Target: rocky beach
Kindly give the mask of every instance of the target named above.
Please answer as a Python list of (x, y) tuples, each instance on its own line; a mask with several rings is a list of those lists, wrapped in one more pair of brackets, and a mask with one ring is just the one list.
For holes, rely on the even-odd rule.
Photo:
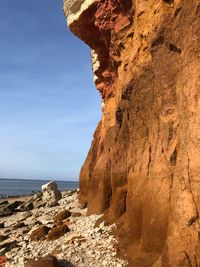
[(97, 223), (102, 215), (93, 215), (87, 216), (87, 209), (81, 206), (78, 200), (79, 190), (60, 192), (58, 191), (55, 183), (51, 182), (43, 187), (43, 194), (36, 194), (32, 196), (24, 198), (18, 198), (10, 200), (2, 200), (0, 203), (0, 266), (10, 267), (59, 266), (109, 266), (118, 267), (127, 266), (127, 263), (117, 257), (116, 244), (117, 240), (112, 234), (116, 226), (115, 224), (107, 226), (103, 222)]
[[(55, 182), (45, 183), (42, 187), (42, 192), (25, 198), (2, 199), (0, 203), (0, 267), (89, 267), (200, 267), (200, 64), (200, 0), (74, 0), (52, 1), (14, 1), (4, 0), (5, 9), (0, 8), (2, 20), (1, 36), (9, 41), (0, 43), (2, 58), (0, 93), (2, 101), (1, 116), (1, 150), (0, 165), (1, 177), (51, 177), (76, 179), (81, 162), (84, 162), (80, 170), (78, 190), (59, 191)], [(89, 54), (86, 45), (90, 48), (91, 54), (91, 67), (96, 92), (92, 92), (92, 78), (87, 80), (90, 62), (84, 60)], [(90, 133), (100, 116), (87, 156), (83, 158), (91, 140), (86, 138)], [(10, 191), (18, 194), (15, 186), (10, 180)], [(0, 184), (0, 195), (8, 194)], [(18, 184), (20, 191), (25, 189), (24, 180), (22, 186)], [(82, 43), (78, 45), (75, 37), (79, 38)], [(101, 97), (96, 102), (95, 94)], [(30, 185), (29, 190), (35, 190)], [(58, 3), (60, 9), (56, 11)], [(56, 24), (61, 23), (57, 29)]]

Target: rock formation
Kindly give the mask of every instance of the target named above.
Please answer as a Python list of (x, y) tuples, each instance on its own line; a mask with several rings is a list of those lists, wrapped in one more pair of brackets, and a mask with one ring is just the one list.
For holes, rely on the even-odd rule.
[(42, 199), (45, 204), (46, 202), (46, 206), (50, 206), (49, 207), (53, 206), (58, 205), (58, 201), (60, 200), (62, 196), (61, 197), (61, 192), (58, 190), (57, 185), (55, 181), (52, 181), (42, 186), (42, 190), (43, 194)]
[(49, 267), (61, 267), (61, 266), (56, 258), (57, 257), (51, 256), (50, 255), (45, 257), (39, 259), (39, 260), (35, 261), (37, 260), (29, 260), (29, 261), (25, 263), (25, 267), (44, 267), (42, 266)]
[(130, 266), (177, 267), (200, 266), (200, 160), (200, 92), (200, 0), (81, 0), (74, 1), (64, 0), (64, 12), (68, 19), (68, 24), (72, 32), (91, 47), (94, 76), (95, 84), (102, 97), (102, 118), (95, 132), (91, 148), (80, 173), (80, 202), (88, 207), (88, 214), (105, 212), (105, 219), (109, 222), (117, 221), (119, 239), (130, 261)]

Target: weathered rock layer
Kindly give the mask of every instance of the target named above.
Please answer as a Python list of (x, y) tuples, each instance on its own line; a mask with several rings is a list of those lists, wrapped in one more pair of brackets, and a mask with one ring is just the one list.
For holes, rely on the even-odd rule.
[(200, 0), (132, 0), (97, 0), (73, 1), (65, 0), (64, 9), (71, 31), (91, 47), (95, 83), (102, 96), (102, 119), (97, 128), (91, 148), (80, 173), (80, 200), (83, 205), (87, 205), (89, 214), (105, 212), (105, 218), (110, 222), (119, 221), (119, 238), (130, 259), (130, 265), (137, 266), (160, 266), (164, 267), (187, 266), (200, 266), (200, 220), (199, 216), (200, 208), (200, 92)]

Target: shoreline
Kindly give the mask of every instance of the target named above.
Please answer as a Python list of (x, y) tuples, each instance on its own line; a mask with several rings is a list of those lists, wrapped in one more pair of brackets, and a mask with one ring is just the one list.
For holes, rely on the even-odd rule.
[[(42, 185), (47, 184), (53, 180), (51, 179), (42, 180), (36, 179), (1, 179), (0, 177), (0, 202), (1, 200), (2, 199), (15, 198), (33, 195), (36, 193), (41, 192), (41, 189)], [(56, 181), (57, 186), (60, 191), (64, 191), (73, 190), (79, 188), (79, 181), (58, 180), (60, 181)]]
[[(3, 253), (1, 248), (0, 251), (0, 256), (6, 257), (7, 263), (3, 266), (16, 267), (23, 267), (26, 262), (30, 259), (37, 259), (49, 255), (49, 254), (55, 256), (62, 267), (68, 266), (81, 267), (91, 266), (100, 267), (104, 266), (115, 267), (122, 267), (127, 266), (127, 262), (121, 259), (117, 258), (116, 244), (117, 242), (116, 238), (112, 235), (113, 231), (116, 227), (116, 225), (106, 226), (103, 222), (97, 227), (95, 227), (96, 223), (101, 217), (103, 215), (94, 215), (87, 216), (87, 209), (82, 208), (78, 200), (78, 192), (76, 191), (69, 190), (62, 192), (62, 198), (57, 206), (53, 207), (42, 207), (35, 208), (29, 211), (19, 212), (6, 217), (0, 217), (0, 226), (3, 222), (4, 227), (0, 229), (0, 236), (8, 236), (8, 239), (0, 243), (0, 247), (7, 242), (7, 245), (11, 244), (15, 247), (7, 248), (4, 246), (5, 251)], [(49, 233), (55, 229), (67, 229), (67, 231), (57, 238), (53, 240), (49, 240), (49, 234), (42, 240), (31, 240), (32, 233), (40, 227), (47, 227), (51, 229)], [(70, 215), (69, 217), (62, 220), (58, 223), (55, 219), (62, 215), (63, 211), (67, 211)], [(33, 196), (26, 196), (27, 199)], [(18, 197), (17, 202), (22, 197)]]
[[(34, 197), (35, 194), (42, 194), (42, 191), (39, 191), (32, 194), (22, 195), (11, 196), (5, 197), (0, 197), (0, 203), (4, 201), (14, 201), (18, 200), (22, 201), (26, 201), (30, 198)], [(75, 189), (68, 189), (59, 191), (62, 193), (60, 194), (64, 194), (66, 192), (72, 192), (79, 191), (79, 188)]]

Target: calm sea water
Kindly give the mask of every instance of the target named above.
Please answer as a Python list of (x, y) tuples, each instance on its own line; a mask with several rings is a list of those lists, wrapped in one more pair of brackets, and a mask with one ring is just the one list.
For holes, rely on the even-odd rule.
[[(41, 186), (49, 182), (51, 180), (38, 180), (10, 179), (1, 179), (0, 177), (0, 197), (5, 196), (12, 196), (27, 195), (31, 194), (35, 192), (41, 191)], [(76, 189), (79, 187), (79, 182), (71, 181), (56, 181), (59, 190)]]

